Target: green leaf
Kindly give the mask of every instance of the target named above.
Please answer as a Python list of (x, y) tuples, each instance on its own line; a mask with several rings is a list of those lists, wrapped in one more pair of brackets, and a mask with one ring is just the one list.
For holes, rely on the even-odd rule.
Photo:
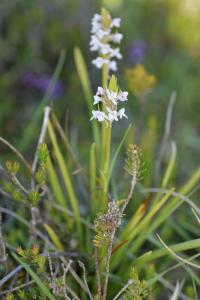
[[(180, 243), (173, 245), (169, 246), (171, 247), (169, 248), (175, 252), (179, 252), (193, 249), (197, 249), (200, 248), (200, 239), (195, 239), (193, 240), (192, 240)], [(169, 254), (168, 250), (165, 248), (161, 248), (161, 249), (153, 251), (151, 254), (145, 257), (141, 257), (142, 264), (146, 264), (148, 261), (148, 263)], [(140, 260), (140, 258), (138, 258), (135, 263), (138, 264)]]
[(57, 248), (58, 249), (62, 251), (63, 252), (64, 252), (64, 248), (58, 237), (58, 236), (55, 232), (49, 225), (45, 224), (44, 225), (44, 226), (46, 230), (52, 241)]
[[(129, 243), (125, 245), (123, 249), (119, 249), (119, 250), (115, 255), (113, 258), (112, 267), (116, 266), (120, 260), (124, 253), (124, 252), (128, 247), (131, 241), (137, 236), (142, 239), (146, 237), (147, 236), (143, 237), (143, 233), (150, 225), (152, 220), (155, 219), (155, 216), (157, 213), (164, 205), (170, 197), (174, 191), (174, 188), (171, 188), (166, 195), (162, 197), (158, 203), (153, 207), (151, 209), (145, 217), (138, 223), (136, 227), (132, 228), (132, 224), (129, 222), (123, 231), (120, 237), (120, 241), (121, 240), (129, 239)], [(134, 253), (135, 242), (134, 241), (132, 248), (129, 250)]]
[(170, 158), (165, 174), (161, 185), (162, 187), (166, 187), (170, 179), (172, 173), (175, 166), (176, 160), (176, 152), (177, 154), (176, 148), (176, 144), (177, 143), (173, 142), (171, 144), (171, 154)]
[(53, 146), (54, 154), (55, 152), (55, 157), (58, 163), (63, 179), (69, 198), (70, 203), (72, 207), (72, 209), (74, 213), (76, 223), (80, 241), (82, 240), (82, 231), (79, 212), (78, 203), (77, 197), (76, 197), (73, 185), (67, 165), (61, 152), (59, 147), (55, 133), (51, 124), (49, 120), (48, 125), (48, 131), (51, 142)]
[(109, 90), (114, 91), (112, 92), (117, 92), (118, 90), (117, 79), (115, 75), (112, 75), (109, 83)]
[[(81, 50), (77, 47), (75, 47), (74, 51), (74, 55), (75, 63), (78, 74), (82, 87), (85, 98), (87, 103), (89, 115), (89, 119), (90, 118), (92, 114), (93, 104), (93, 95), (90, 84), (88, 72), (86, 66)], [(92, 124), (92, 128), (94, 140), (97, 148), (97, 151), (99, 154), (100, 150), (100, 136), (98, 124), (96, 121), (92, 121), (91, 124)]]
[(95, 143), (92, 143), (91, 147), (90, 148), (90, 189), (91, 195), (92, 207), (94, 210), (94, 212), (97, 207), (96, 198), (96, 196), (95, 198), (96, 192), (96, 162), (95, 147)]

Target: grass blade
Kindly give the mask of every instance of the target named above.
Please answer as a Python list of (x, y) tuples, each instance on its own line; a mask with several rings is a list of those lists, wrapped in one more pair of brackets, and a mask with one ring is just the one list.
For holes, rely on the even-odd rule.
[(48, 127), (48, 131), (51, 142), (53, 146), (54, 153), (60, 169), (63, 179), (69, 198), (70, 203), (73, 210), (79, 236), (80, 242), (82, 239), (82, 233), (78, 205), (78, 201), (75, 194), (73, 186), (68, 169), (65, 161), (58, 145), (57, 139), (55, 133), (51, 124), (49, 120)]
[[(200, 239), (194, 239), (196, 240), (192, 240), (180, 243), (170, 246), (171, 250), (175, 252), (179, 252), (193, 249), (198, 249), (200, 246)], [(141, 258), (136, 259), (136, 262), (134, 263), (139, 264), (141, 260), (142, 264), (145, 264), (158, 259), (164, 256), (169, 254), (168, 250), (164, 248), (153, 251), (150, 255), (142, 258), (142, 260), (139, 259)]]
[[(144, 230), (142, 235), (138, 236), (134, 243), (134, 245), (132, 251), (137, 251), (141, 246), (144, 242), (147, 236), (155, 231), (164, 221), (168, 219), (171, 215), (179, 206), (183, 204), (184, 200), (185, 199), (182, 199), (177, 196), (172, 199), (169, 203), (166, 203), (165, 207), (162, 208), (159, 214), (152, 222), (146, 230)], [(196, 171), (186, 184), (181, 188), (179, 194), (186, 195), (195, 185), (199, 180), (200, 178), (200, 169), (197, 169)], [(157, 201), (157, 196), (156, 199), (156, 205), (154, 204), (156, 206), (159, 201)]]
[[(93, 107), (93, 96), (90, 84), (88, 72), (86, 66), (81, 50), (77, 47), (75, 47), (74, 51), (74, 55), (75, 63), (78, 74), (82, 87), (83, 91), (87, 104), (89, 113), (89, 117), (91, 117), (92, 114), (91, 114)], [(90, 124), (92, 124), (92, 128), (94, 140), (97, 148), (97, 152), (99, 153), (100, 149), (100, 136), (98, 124), (96, 121), (94, 121)]]
[(45, 224), (44, 223), (44, 227), (52, 241), (57, 248), (58, 249), (62, 251), (63, 252), (64, 252), (64, 248), (58, 237), (58, 236), (55, 232), (49, 225)]
[(168, 251), (171, 255), (175, 257), (178, 261), (180, 261), (184, 262), (184, 263), (189, 265), (195, 268), (200, 269), (200, 265), (195, 264), (191, 262), (190, 261), (183, 258), (177, 255), (172, 249), (168, 247), (160, 237), (157, 233), (158, 238), (162, 244)]
[(173, 142), (171, 144), (171, 155), (168, 166), (167, 167), (164, 177), (162, 182), (161, 187), (166, 187), (170, 179), (172, 173), (175, 166), (176, 160), (176, 155), (177, 151), (176, 148), (176, 144), (177, 143)]
[(90, 185), (91, 199), (92, 209), (93, 209), (95, 213), (96, 208), (97, 210), (96, 195), (96, 164), (95, 147), (95, 143), (92, 143), (91, 147), (90, 148)]
[[(113, 258), (113, 262), (112, 263), (113, 267), (120, 261), (122, 256), (124, 255), (125, 248), (129, 248), (128, 247), (131, 241), (140, 233), (139, 237), (142, 236), (141, 233), (142, 232), (149, 226), (150, 222), (156, 214), (171, 196), (174, 190), (174, 188), (173, 188), (168, 191), (168, 193), (163, 197), (162, 197), (155, 207), (152, 207), (152, 208), (149, 212), (137, 225), (134, 230), (130, 230), (129, 227), (132, 224), (128, 224), (127, 226), (122, 233), (120, 237), (121, 242), (122, 241), (128, 239), (130, 242), (128, 244), (124, 245), (124, 247), (121, 252), (121, 249), (117, 252)], [(129, 250), (132, 252), (134, 252), (135, 243), (134, 241), (134, 246)], [(128, 232), (129, 234), (126, 233)]]

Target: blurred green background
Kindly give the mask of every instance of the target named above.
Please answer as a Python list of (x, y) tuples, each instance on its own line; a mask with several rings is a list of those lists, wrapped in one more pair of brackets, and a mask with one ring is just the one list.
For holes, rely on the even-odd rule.
[[(200, 33), (198, 29), (200, 24), (200, 0), (101, 0), (37, 0), (33, 1), (21, 0), (2, 0), (0, 4), (0, 129), (0, 135), (18, 146), (25, 130), (44, 95), (60, 55), (62, 49), (66, 49), (66, 60), (59, 79), (52, 93), (53, 106), (63, 124), (67, 124), (74, 150), (79, 145), (84, 146), (91, 142), (90, 124), (86, 105), (74, 63), (74, 46), (80, 47), (84, 55), (92, 84), (94, 93), (101, 80), (100, 72), (90, 63), (95, 55), (89, 51), (90, 29), (90, 24), (93, 14), (100, 11), (101, 6), (108, 8), (113, 16), (121, 17), (121, 31), (124, 36), (121, 46), (123, 60), (119, 62), (119, 84), (122, 89), (128, 89), (127, 81), (124, 76), (126, 68), (131, 68), (139, 64), (143, 64), (147, 71), (155, 76), (157, 81), (155, 87), (145, 101), (145, 114), (143, 130), (143, 136), (148, 129), (149, 120), (154, 119), (157, 127), (154, 157), (155, 161), (164, 130), (165, 117), (171, 92), (176, 91), (177, 95), (173, 113), (171, 137), (177, 144), (177, 181), (181, 181), (189, 176), (199, 162), (200, 141), (199, 137), (200, 129), (199, 117), (200, 73)], [(137, 98), (131, 91), (126, 109), (130, 120), (137, 129), (141, 107)], [(119, 125), (114, 125), (113, 141), (118, 143), (129, 123), (124, 121)], [(39, 122), (32, 133), (30, 145), (23, 150), (30, 156), (33, 152), (41, 122)], [(79, 155), (84, 156), (83, 149)]]

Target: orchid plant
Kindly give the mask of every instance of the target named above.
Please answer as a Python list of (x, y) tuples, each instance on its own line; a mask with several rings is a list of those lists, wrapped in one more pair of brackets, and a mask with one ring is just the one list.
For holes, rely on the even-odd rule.
[[(77, 159), (67, 135), (49, 106), (45, 107), (43, 122), (34, 157), (31, 164), (14, 146), (0, 136), (0, 141), (12, 151), (21, 163), (8, 161), (0, 168), (5, 178), (1, 183), (0, 191), (3, 196), (17, 201), (17, 213), (0, 206), (0, 258), (6, 274), (0, 281), (0, 294), (5, 295), (6, 300), (48, 299), (53, 300), (110, 300), (130, 300), (155, 299), (160, 296), (160, 288), (153, 288), (165, 274), (178, 267), (184, 267), (197, 284), (200, 284), (195, 272), (185, 268), (190, 266), (199, 269), (199, 264), (190, 260), (199, 257), (196, 253), (190, 258), (178, 256), (174, 251), (195, 250), (200, 247), (199, 238), (174, 245), (169, 248), (158, 235), (160, 244), (153, 234), (171, 215), (184, 202), (190, 205), (199, 223), (199, 208), (186, 195), (194, 189), (200, 178), (199, 167), (178, 193), (172, 188), (168, 189), (168, 184), (174, 169), (176, 153), (173, 152), (161, 183), (162, 187), (145, 189), (142, 184), (138, 185), (142, 196), (135, 211), (125, 216), (128, 205), (132, 204), (134, 192), (143, 170), (142, 153), (141, 148), (131, 142), (127, 147), (124, 168), (127, 180), (122, 180), (127, 193), (122, 199), (118, 192), (113, 196), (110, 192), (111, 180), (119, 153), (129, 133), (131, 127), (130, 124), (116, 150), (111, 155), (111, 142), (112, 132), (115, 128), (115, 123), (128, 118), (124, 105), (128, 100), (128, 92), (120, 90), (116, 76), (111, 73), (118, 71), (116, 59), (122, 59), (119, 46), (123, 35), (116, 30), (120, 28), (121, 19), (112, 17), (106, 9), (102, 9), (101, 14), (95, 14), (92, 20), (90, 50), (99, 54), (91, 63), (102, 70), (102, 82), (98, 84), (95, 96), (92, 92), (86, 66), (80, 49), (75, 48), (75, 63), (87, 103), (94, 141), (88, 150), (89, 162), (88, 170), (84, 169)], [(19, 221), (30, 230), (26, 245), (14, 247), (4, 241), (1, 228), (1, 212)], [(136, 95), (144, 97), (152, 90), (156, 80), (140, 65), (126, 72)], [(178, 261), (177, 265), (158, 274), (156, 260), (170, 253)], [(174, 288), (170, 284), (171, 300), (182, 294), (179, 283)], [(65, 62), (61, 54), (52, 82), (56, 83), (61, 65)], [(150, 252), (143, 245), (148, 240), (153, 245)], [(85, 208), (83, 204), (84, 193), (88, 201)], [(14, 269), (7, 271), (15, 263), (19, 264)], [(20, 172), (24, 170), (25, 178), (20, 178)], [(62, 148), (59, 142), (58, 137), (64, 143)], [(141, 273), (147, 280), (140, 280)], [(65, 146), (67, 156), (62, 154)], [(13, 263), (7, 264), (8, 257)], [(48, 98), (44, 98), (45, 106)], [(2, 292), (2, 286), (7, 286)], [(182, 229), (181, 233), (188, 234)], [(18, 232), (14, 229), (14, 236)], [(123, 171), (121, 167), (120, 178)], [(25, 220), (28, 215), (30, 220)]]

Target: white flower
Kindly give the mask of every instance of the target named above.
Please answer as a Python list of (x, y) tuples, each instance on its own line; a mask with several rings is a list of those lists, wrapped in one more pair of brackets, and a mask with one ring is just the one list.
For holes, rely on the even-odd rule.
[(93, 51), (97, 51), (102, 48), (103, 45), (98, 38), (94, 35), (91, 36), (90, 46), (90, 50)]
[(97, 57), (96, 59), (92, 60), (92, 62), (96, 67), (100, 69), (104, 64), (108, 64), (109, 62), (109, 60), (107, 59), (105, 59), (101, 57)]
[(96, 35), (99, 39), (103, 39), (102, 38), (109, 35), (110, 33), (110, 29), (99, 29), (96, 33)]
[(102, 96), (105, 94), (104, 89), (102, 87), (98, 87), (97, 91), (97, 95)]
[(109, 70), (111, 70), (115, 72), (116, 70), (117, 72), (117, 65), (116, 61), (112, 60), (110, 62), (109, 60), (108, 68), (109, 66)]
[(122, 102), (129, 100), (127, 99), (128, 95), (128, 92), (125, 91), (125, 92), (120, 91), (119, 95), (118, 96), (118, 100)]
[(92, 23), (92, 28), (91, 32), (94, 33), (96, 33), (99, 29), (100, 31), (101, 25), (101, 15), (97, 14), (95, 14), (92, 19), (91, 25)]
[[(95, 14), (91, 21), (92, 26), (91, 33), (92, 33), (90, 43), (90, 51), (97, 51), (99, 56), (91, 62), (98, 68), (102, 68), (104, 64), (108, 64), (108, 71), (117, 71), (117, 65), (116, 61), (112, 60), (114, 57), (118, 59), (122, 58), (119, 47), (113, 49), (113, 44), (119, 44), (123, 36), (121, 33), (113, 31), (113, 28), (117, 28), (120, 27), (120, 18), (113, 18), (113, 20), (108, 12), (106, 16), (102, 16), (99, 14)], [(104, 22), (104, 17), (107, 17), (109, 21), (108, 23)]]
[(112, 48), (111, 57), (115, 57), (119, 59), (123, 58), (122, 57), (121, 52), (120, 54), (120, 50), (118, 47), (113, 49)]
[(94, 98), (94, 100), (93, 104), (95, 105), (101, 102), (102, 102), (102, 97), (104, 94), (104, 89), (102, 87), (98, 87), (96, 95), (92, 98)]
[(114, 18), (112, 21), (110, 26), (112, 27), (110, 28), (114, 27), (119, 28), (120, 26), (121, 19), (119, 18)]
[(112, 41), (115, 43), (120, 43), (123, 37), (124, 36), (120, 33), (116, 32), (116, 33), (112, 35)]
[(95, 105), (99, 103), (100, 102), (102, 102), (102, 98), (97, 95), (96, 95), (92, 98), (94, 98), (94, 100), (93, 104)]
[(128, 119), (127, 115), (125, 113), (125, 108), (123, 108), (119, 110), (117, 115), (119, 115), (117, 116), (121, 119), (124, 117)]
[(92, 110), (92, 116), (90, 120), (96, 119), (100, 122), (103, 122), (106, 118), (106, 117), (105, 113), (98, 110), (94, 111), (96, 110)]
[(115, 121), (118, 121), (118, 112), (115, 110), (111, 110), (111, 109), (107, 107), (106, 110), (107, 108), (108, 114), (108, 118), (107, 116), (108, 120), (112, 123), (115, 119)]
[(114, 92), (107, 89), (107, 94), (108, 100), (109, 100), (115, 105), (117, 105), (117, 92)]
[[(98, 106), (99, 110), (92, 110), (92, 116), (90, 120), (96, 119), (100, 122), (106, 121), (112, 124), (113, 121), (118, 121), (123, 118), (123, 117), (128, 118), (126, 114), (125, 113), (125, 108), (121, 108), (119, 111), (117, 110), (119, 102), (122, 101), (127, 101), (128, 92), (124, 91), (123, 93), (121, 90), (117, 91), (113, 91), (108, 89), (105, 90), (104, 88), (99, 86), (97, 90), (95, 97), (94, 95), (94, 100), (93, 104), (95, 105), (100, 103), (98, 102), (103, 102), (104, 104), (105, 110), (103, 111), (100, 110), (100, 106)], [(116, 88), (117, 90), (117, 85)]]
[(113, 51), (113, 50), (109, 44), (103, 44), (100, 50), (100, 53), (104, 55), (108, 55), (106, 54), (110, 55)]

